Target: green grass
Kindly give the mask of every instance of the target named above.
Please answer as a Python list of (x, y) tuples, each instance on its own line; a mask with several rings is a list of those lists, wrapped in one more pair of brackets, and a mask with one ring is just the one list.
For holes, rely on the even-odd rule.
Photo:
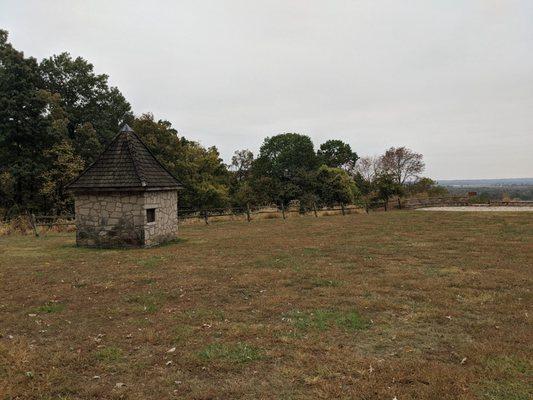
[(530, 400), (533, 396), (533, 386), (526, 383), (526, 381), (486, 381), (483, 386), (483, 389), (480, 390), (480, 394), (484, 400)]
[(209, 309), (202, 308), (198, 309), (194, 309), (185, 311), (184, 315), (190, 320), (198, 323), (205, 322), (210, 320), (215, 321), (224, 321), (225, 315), (223, 311), (218, 309)]
[(265, 268), (282, 269), (297, 265), (298, 262), (296, 257), (286, 253), (279, 253), (277, 254), (269, 255), (265, 257), (264, 256), (254, 260), (255, 267), (260, 268)]
[(194, 330), (191, 326), (180, 324), (174, 328), (173, 334), (174, 334), (173, 338), (176, 343), (181, 343), (185, 341), (189, 338), (190, 338)]
[(160, 309), (162, 304), (161, 304), (165, 296), (159, 293), (150, 293), (146, 294), (131, 295), (126, 297), (126, 302), (132, 304), (136, 306), (137, 311), (147, 313), (154, 313)]
[(148, 268), (154, 268), (160, 265), (160, 263), (163, 261), (163, 257), (159, 256), (152, 256), (147, 258), (139, 260), (138, 263), (140, 266)]
[(501, 356), (493, 356), (487, 357), (485, 364), (487, 369), (501, 377), (497, 380), (485, 380), (481, 386), (480, 393), (483, 399), (490, 400), (530, 400), (533, 396), (533, 385), (532, 381), (533, 375), (533, 362), (513, 355), (505, 355)]
[(298, 329), (304, 331), (323, 331), (334, 328), (339, 328), (348, 331), (355, 331), (368, 328), (369, 324), (355, 311), (346, 311), (346, 312), (334, 310), (315, 310), (310, 312), (303, 312), (295, 311), (288, 314), (287, 317), (292, 324)]
[(65, 309), (65, 305), (60, 303), (55, 303), (49, 302), (41, 306), (34, 308), (32, 311), (36, 313), (45, 313), (47, 314), (58, 313), (64, 310)]
[(506, 374), (513, 375), (518, 374), (533, 375), (533, 361), (516, 357), (517, 356), (509, 356), (499, 356), (487, 357), (486, 364), (489, 369), (493, 369)]
[(302, 253), (305, 255), (314, 257), (319, 255), (323, 252), (322, 251), (320, 248), (310, 247), (305, 247), (302, 249)]
[(122, 358), (122, 350), (117, 347), (111, 346), (109, 347), (105, 347), (96, 351), (94, 355), (97, 360), (106, 363), (114, 363), (120, 361)]
[(240, 364), (259, 360), (263, 357), (261, 351), (257, 348), (248, 344), (240, 342), (233, 344), (228, 344), (216, 342), (209, 345), (198, 353), (199, 357), (204, 360), (220, 360)]
[(336, 280), (332, 280), (320, 278), (319, 278), (311, 280), (311, 284), (315, 287), (337, 287), (341, 285), (340, 281)]

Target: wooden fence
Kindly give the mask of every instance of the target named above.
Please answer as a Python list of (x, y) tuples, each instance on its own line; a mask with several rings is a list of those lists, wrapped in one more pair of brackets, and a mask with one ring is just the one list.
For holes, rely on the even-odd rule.
[[(292, 214), (308, 215), (310, 214), (316, 217), (333, 212), (340, 212), (340, 214), (345, 215), (357, 210), (365, 209), (354, 205), (347, 205), (341, 204), (334, 207), (317, 208), (316, 206), (311, 209), (303, 210), (293, 208), (279, 207), (240, 207), (218, 208), (202, 209), (178, 208), (178, 223), (192, 219), (202, 219), (208, 225), (210, 218), (225, 217), (245, 217), (248, 222), (259, 216), (270, 214), (278, 214), (280, 218), (285, 219)], [(55, 215), (42, 215), (28, 214), (29, 221), (36, 236), (39, 236), (38, 227), (45, 227), (51, 228), (55, 226), (64, 226), (75, 225), (75, 215), (71, 214)], [(365, 211), (382, 209), (386, 210), (390, 207), (384, 202), (376, 202), (369, 205)]]
[[(278, 218), (286, 219), (290, 214), (311, 215), (315, 217), (333, 212), (339, 212), (343, 215), (349, 214), (353, 211), (364, 209), (355, 205), (347, 205), (341, 204), (336, 206), (319, 208), (315, 206), (309, 209), (299, 209), (291, 207), (287, 208), (283, 206), (277, 207), (239, 207), (229, 208), (207, 209), (178, 209), (178, 221), (182, 221), (192, 219), (203, 219), (207, 225), (210, 218), (225, 217), (245, 217), (248, 222), (263, 215), (278, 215)], [(368, 207), (367, 211), (371, 209), (376, 209), (380, 207), (385, 208), (386, 204), (383, 202), (373, 204), (372, 208)]]
[[(238, 207), (202, 209), (178, 208), (178, 223), (193, 219), (201, 219), (208, 225), (210, 218), (226, 217), (230, 218), (237, 217), (245, 218), (248, 222), (265, 214), (278, 215), (274, 217), (285, 219), (292, 214), (309, 215), (316, 216), (339, 212), (342, 216), (355, 211), (385, 211), (393, 209), (412, 209), (443, 206), (533, 206), (533, 201), (491, 201), (481, 204), (470, 204), (468, 196), (444, 196), (440, 197), (416, 198), (401, 199), (399, 198), (391, 199), (387, 202), (381, 201), (376, 201), (358, 206), (341, 204), (333, 207), (323, 207), (319, 208), (315, 205), (309, 209), (299, 209), (292, 207), (279, 206), (265, 207)], [(75, 225), (75, 215), (71, 214), (58, 215), (54, 216), (29, 214), (29, 219), (34, 232), (38, 236), (38, 227), (46, 227)]]
[(29, 214), (29, 220), (32, 228), (34, 232), (35, 236), (39, 236), (38, 227), (46, 227), (51, 228), (55, 226), (62, 226), (75, 225), (75, 214), (51, 215), (41, 215)]

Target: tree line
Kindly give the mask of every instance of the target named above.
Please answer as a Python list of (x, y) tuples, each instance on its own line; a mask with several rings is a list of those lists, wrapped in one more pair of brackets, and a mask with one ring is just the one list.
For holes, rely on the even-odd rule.
[(64, 190), (65, 185), (91, 164), (119, 130), (121, 124), (128, 123), (147, 145), (162, 164), (178, 178), (183, 186), (180, 196), (180, 207), (200, 209), (269, 204), (287, 205), (295, 201), (303, 207), (383, 200), (395, 195), (442, 190), (430, 178), (421, 178), (424, 168), (423, 156), (404, 147), (390, 148), (382, 156), (360, 158), (350, 145), (340, 140), (329, 140), (321, 144), (316, 152), (310, 137), (296, 133), (287, 133), (265, 138), (257, 156), (247, 149), (236, 151), (229, 165), (224, 164), (216, 147), (203, 147), (197, 142), (181, 136), (169, 121), (154, 118), (151, 113), (135, 116), (130, 105), (118, 88), (110, 86), (107, 75), (95, 73), (93, 65), (81, 57), (74, 58), (66, 52), (38, 61), (13, 47), (8, 40), (8, 32), (0, 29), (0, 206), (4, 218), (26, 211), (54, 214), (69, 212), (73, 207), (72, 198)]

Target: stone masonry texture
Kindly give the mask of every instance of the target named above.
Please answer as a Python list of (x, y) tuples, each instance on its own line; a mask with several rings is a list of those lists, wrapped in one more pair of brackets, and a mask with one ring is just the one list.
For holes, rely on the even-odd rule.
[[(177, 203), (178, 199), (177, 190), (154, 190), (148, 191), (83, 193), (77, 193), (75, 197), (75, 207), (77, 231), (77, 244), (81, 246), (94, 247), (129, 247), (152, 246), (176, 238), (178, 230), (177, 219)], [(151, 208), (155, 209), (155, 222), (147, 222), (147, 214), (146, 210)]]

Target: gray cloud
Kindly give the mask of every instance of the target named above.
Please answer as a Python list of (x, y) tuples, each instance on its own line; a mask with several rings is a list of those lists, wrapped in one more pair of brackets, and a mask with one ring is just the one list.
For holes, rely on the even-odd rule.
[(0, 6), (0, 25), (10, 31), (11, 41), (27, 54), (42, 58), (65, 50), (91, 60), (99, 72), (109, 73), (112, 84), (117, 85), (132, 104), (136, 113), (151, 111), (156, 117), (170, 120), (180, 133), (205, 145), (217, 145), (226, 161), (237, 148), (258, 149), (264, 137), (284, 132), (301, 132), (311, 136), (316, 145), (332, 137), (348, 141), (359, 154), (376, 154), (393, 145), (406, 145), (425, 154), (428, 175), (438, 178), (488, 178), (533, 176), (533, 54), (533, 2), (504, 0), (336, 1), (158, 1), (151, 2), (113, 1), (21, 1), (3, 0)]

